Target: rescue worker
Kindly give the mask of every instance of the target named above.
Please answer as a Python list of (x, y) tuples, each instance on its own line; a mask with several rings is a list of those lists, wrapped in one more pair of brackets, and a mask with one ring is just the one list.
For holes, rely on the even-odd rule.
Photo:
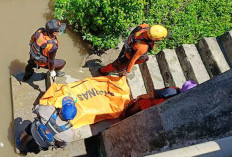
[(135, 99), (130, 102), (129, 103), (129, 107), (126, 109), (125, 114), (126, 117), (130, 116), (138, 112), (146, 109), (159, 104), (174, 96), (180, 94), (178, 93), (183, 93), (196, 86), (198, 85), (194, 82), (195, 81), (189, 80), (184, 83), (181, 89), (177, 87), (167, 87), (162, 89), (154, 90), (152, 93), (146, 94), (139, 96)]
[(108, 75), (109, 72), (116, 71), (120, 74), (125, 75), (128, 73), (130, 73), (134, 64), (139, 64), (147, 61), (149, 58), (147, 54), (149, 52), (155, 47), (155, 41), (163, 40), (163, 39), (167, 37), (168, 33), (167, 29), (164, 26), (160, 25), (154, 25), (151, 27), (147, 24), (142, 24), (138, 26), (137, 26), (131, 33), (125, 43), (118, 57), (115, 61), (100, 69), (99, 68), (99, 72), (103, 75)]
[(47, 150), (51, 146), (57, 148), (63, 148), (67, 146), (73, 139), (75, 134), (71, 124), (70, 120), (74, 119), (77, 113), (77, 110), (73, 98), (67, 96), (62, 99), (62, 108), (60, 109), (50, 105), (47, 106), (43, 105), (36, 105), (34, 111), (33, 111), (37, 116), (33, 122), (28, 125), (24, 131), (19, 137), (16, 141), (16, 143), (18, 146), (29, 136), (33, 137), (32, 138), (27, 144), (26, 142), (26, 148), (27, 146), (26, 152), (33, 152), (37, 154), (42, 150)]
[(62, 34), (66, 27), (66, 24), (59, 21), (55, 19), (51, 19), (53, 20), (50, 20), (46, 23), (45, 28), (39, 28), (32, 36), (29, 44), (30, 46), (30, 58), (27, 65), (25, 69), (25, 74), (23, 78), (23, 81), (27, 81), (33, 74), (34, 72), (33, 68), (38, 68), (43, 67), (41, 68), (49, 69), (50, 75), (52, 77), (56, 77), (54, 76), (61, 77), (65, 75), (65, 73), (61, 71), (60, 70), (65, 66), (66, 62), (64, 60), (60, 59), (55, 59), (56, 53), (59, 46), (59, 44), (58, 40), (56, 36), (60, 34)]

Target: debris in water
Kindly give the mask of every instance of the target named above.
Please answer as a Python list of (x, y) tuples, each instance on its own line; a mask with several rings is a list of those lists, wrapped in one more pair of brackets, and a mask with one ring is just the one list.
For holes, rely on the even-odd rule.
[(1, 141), (0, 143), (0, 147), (3, 147), (4, 145)]

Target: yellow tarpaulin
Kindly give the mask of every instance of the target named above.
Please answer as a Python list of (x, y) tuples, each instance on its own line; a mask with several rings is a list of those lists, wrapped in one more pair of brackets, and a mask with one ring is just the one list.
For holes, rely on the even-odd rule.
[(68, 96), (73, 97), (76, 102), (77, 111), (77, 115), (71, 122), (74, 128), (77, 128), (85, 125), (92, 124), (101, 120), (117, 118), (126, 107), (129, 101), (129, 94), (130, 90), (126, 81), (126, 77), (117, 77), (107, 76), (105, 77), (101, 77), (87, 78), (83, 80), (72, 83), (66, 84), (59, 84), (53, 83), (40, 100), (40, 104), (45, 105), (52, 105), (58, 108), (62, 108), (62, 101), (63, 97)]

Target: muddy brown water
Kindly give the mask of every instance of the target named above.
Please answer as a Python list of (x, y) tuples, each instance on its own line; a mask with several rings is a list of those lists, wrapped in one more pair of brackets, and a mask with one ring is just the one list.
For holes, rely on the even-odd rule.
[[(52, 18), (53, 1), (45, 0), (0, 0), (0, 33), (1, 37), (0, 38), (0, 66), (0, 73), (1, 77), (0, 82), (1, 87), (0, 90), (1, 109), (0, 110), (0, 155), (1, 157), (16, 156), (14, 149), (13, 130), (12, 106), (10, 86), (10, 74), (24, 72), (24, 69), (29, 56), (28, 57), (29, 48), (28, 44), (31, 36), (39, 27), (44, 27), (46, 21)], [(65, 59), (67, 63), (65, 68), (76, 67), (80, 67), (82, 61), (85, 55), (87, 55), (90, 51), (90, 47), (87, 43), (83, 41), (80, 35), (72, 31), (72, 29), (67, 29), (66, 33), (58, 37), (60, 45), (56, 58), (61, 58)]]

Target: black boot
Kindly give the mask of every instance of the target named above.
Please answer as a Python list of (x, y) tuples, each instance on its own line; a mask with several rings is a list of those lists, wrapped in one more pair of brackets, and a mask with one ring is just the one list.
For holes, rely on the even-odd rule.
[(34, 73), (34, 69), (30, 69), (32, 70), (29, 72), (25, 72), (23, 79), (23, 83), (24, 82), (30, 79), (30, 78), (33, 74)]

